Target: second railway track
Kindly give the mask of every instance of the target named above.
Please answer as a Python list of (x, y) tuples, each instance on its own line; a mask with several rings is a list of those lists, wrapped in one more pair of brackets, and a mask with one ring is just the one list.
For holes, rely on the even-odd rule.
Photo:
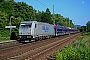
[[(52, 54), (58, 49), (59, 49), (60, 46), (64, 44), (65, 45), (64, 43), (69, 42), (69, 40), (77, 38), (77, 36), (80, 36), (80, 33), (76, 33), (78, 34), (69, 35), (71, 36), (65, 35), (67, 36), (62, 36), (58, 37), (45, 40), (35, 42), (31, 43), (25, 44), (20, 45), (11, 47), (10, 48), (2, 49), (0, 51), (0, 59), (3, 60), (10, 60), (14, 59), (17, 60), (26, 60), (24, 59), (29, 60), (35, 60), (39, 59), (37, 60), (43, 59), (44, 60), (45, 59), (46, 60), (46, 55), (48, 55), (48, 56)], [(50, 52), (51, 50), (51, 54)]]

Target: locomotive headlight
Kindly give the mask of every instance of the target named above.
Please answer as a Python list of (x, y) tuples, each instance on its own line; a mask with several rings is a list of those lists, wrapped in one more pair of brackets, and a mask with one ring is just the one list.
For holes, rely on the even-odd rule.
[(21, 35), (22, 35), (22, 32), (18, 33)]
[(27, 34), (30, 35), (30, 33)]
[(31, 38), (31, 36), (27, 36), (27, 38)]
[(28, 34), (29, 36), (29, 33)]
[(18, 37), (21, 38), (21, 36)]

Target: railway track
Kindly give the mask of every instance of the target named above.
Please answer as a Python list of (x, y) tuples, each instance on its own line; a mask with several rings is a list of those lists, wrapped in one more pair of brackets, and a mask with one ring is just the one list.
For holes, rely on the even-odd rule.
[(60, 48), (57, 46), (62, 46), (64, 42), (65, 43), (70, 41), (69, 40), (76, 38), (75, 36), (79, 36), (80, 33), (78, 33), (70, 36), (66, 35), (67, 36), (62, 36), (58, 37), (45, 40), (35, 42), (26, 44), (24, 44), (16, 46), (10, 47), (3, 49), (0, 50), (0, 59), (3, 60), (13, 60), (11, 59), (20, 60), (26, 60), (24, 59), (29, 60), (34, 60), (39, 59), (37, 60), (44, 59), (42, 60), (46, 59), (44, 60), (48, 59), (45, 57), (48, 56), (52, 54), (58, 49)]
[(15, 46), (15, 45), (19, 45), (23, 43), (19, 43), (18, 41), (14, 40), (10, 40), (8, 41), (0, 42), (0, 50), (3, 49)]

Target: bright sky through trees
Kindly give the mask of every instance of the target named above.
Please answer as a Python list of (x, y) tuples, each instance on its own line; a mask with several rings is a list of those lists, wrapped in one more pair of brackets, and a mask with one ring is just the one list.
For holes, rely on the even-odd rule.
[(54, 5), (54, 12), (60, 14), (65, 17), (68, 17), (74, 21), (72, 22), (78, 25), (86, 25), (87, 21), (89, 21), (90, 19), (90, 0), (14, 0), (17, 2), (23, 2), (21, 1), (28, 3), (26, 4), (30, 5), (34, 7), (34, 9), (42, 11), (45, 11), (47, 7), (48, 8), (49, 8), (52, 13), (52, 5)]

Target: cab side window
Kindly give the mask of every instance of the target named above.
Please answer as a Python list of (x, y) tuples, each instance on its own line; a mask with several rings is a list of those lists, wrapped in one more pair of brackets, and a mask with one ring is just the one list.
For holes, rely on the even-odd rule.
[(35, 27), (36, 29), (36, 25), (35, 23)]

